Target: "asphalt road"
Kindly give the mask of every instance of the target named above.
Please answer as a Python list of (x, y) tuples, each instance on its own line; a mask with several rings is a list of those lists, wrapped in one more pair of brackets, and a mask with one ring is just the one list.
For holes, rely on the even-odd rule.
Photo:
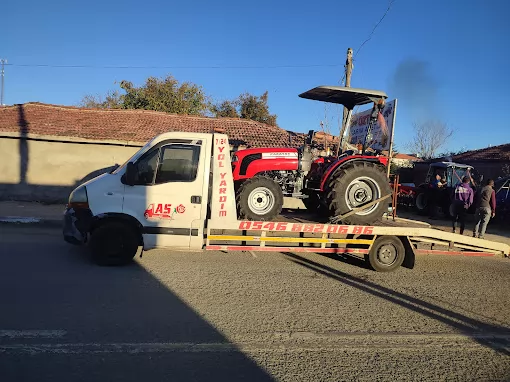
[(129, 267), (103, 268), (90, 263), (85, 252), (63, 242), (58, 230), (0, 226), (0, 381), (173, 381), (192, 380), (215, 381), (401, 381), (506, 381), (510, 380), (510, 259), (420, 256), (414, 271), (403, 268), (391, 274), (380, 274), (367, 269), (357, 260), (314, 255), (227, 253), (194, 253), (155, 251), (146, 253)]

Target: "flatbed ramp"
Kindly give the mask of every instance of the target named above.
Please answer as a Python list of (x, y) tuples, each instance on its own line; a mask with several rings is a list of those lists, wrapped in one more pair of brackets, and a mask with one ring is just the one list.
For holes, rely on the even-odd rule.
[(443, 231), (432, 228), (426, 223), (405, 219), (382, 219), (375, 225), (366, 226), (356, 225), (344, 225), (317, 223), (305, 220), (305, 216), (291, 215), (283, 215), (279, 221), (260, 222), (256, 221), (240, 221), (218, 225), (212, 219), (208, 223), (205, 247), (207, 250), (240, 251), (304, 252), (346, 254), (363, 257), (371, 263), (378, 259), (387, 262), (391, 267), (379, 269), (389, 271), (405, 263), (414, 265), (414, 255), (440, 255), (489, 256), (506, 257), (510, 255), (510, 245)]

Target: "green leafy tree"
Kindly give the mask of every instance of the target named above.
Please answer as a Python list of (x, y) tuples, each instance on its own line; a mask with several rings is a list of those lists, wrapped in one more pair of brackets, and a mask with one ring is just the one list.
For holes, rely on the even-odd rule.
[(266, 91), (259, 97), (245, 92), (233, 100), (228, 100), (217, 104), (213, 104), (210, 109), (216, 117), (234, 117), (252, 120), (271, 125), (276, 127), (277, 116), (269, 112), (268, 99), (268, 92)]
[(230, 101), (229, 99), (218, 104), (212, 104), (210, 110), (211, 108), (212, 113), (217, 117), (223, 117), (240, 118), (240, 117), (237, 110), (238, 106), (238, 102), (235, 100)]
[(109, 91), (104, 99), (100, 96), (87, 95), (83, 98), (79, 104), (80, 106), (88, 108), (97, 108), (116, 109), (121, 108), (122, 105), (121, 96), (118, 91)]
[(275, 126), (276, 122), (277, 116), (269, 113), (269, 108), (267, 103), (268, 99), (268, 92), (266, 91), (263, 95), (259, 97), (246, 93), (239, 96), (240, 112), (241, 118), (249, 119)]
[(141, 109), (159, 111), (170, 113), (197, 115), (204, 115), (208, 109), (208, 102), (207, 97), (200, 86), (187, 82), (180, 84), (176, 79), (171, 76), (164, 78), (148, 77), (144, 85), (137, 87), (132, 82), (123, 80), (118, 84), (125, 93), (121, 94), (117, 91), (109, 93), (105, 100), (91, 96), (85, 96), (80, 104), (86, 107), (112, 108), (131, 109)]

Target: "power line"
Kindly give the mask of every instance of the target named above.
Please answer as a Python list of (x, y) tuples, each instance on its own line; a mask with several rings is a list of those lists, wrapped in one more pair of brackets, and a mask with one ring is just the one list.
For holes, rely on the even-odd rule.
[(386, 16), (391, 8), (392, 4), (396, 1), (394, 0), (390, 0), (387, 8), (385, 12), (378, 22), (374, 27), (369, 36), (360, 46), (357, 50), (356, 53), (360, 53), (359, 52), (362, 48), (372, 37), (375, 31), (380, 24)]
[[(388, 13), (391, 8), (391, 7), (396, 0), (390, 0), (388, 6), (386, 10), (380, 19), (376, 24), (367, 38), (360, 46), (357, 50), (353, 52), (353, 61), (354, 59), (354, 55), (356, 55), (362, 48), (372, 37), (374, 33), (377, 28), (381, 23)], [(346, 78), (345, 72), (342, 78), (339, 82), (341, 86)]]
[(130, 65), (120, 66), (107, 66), (85, 65), (64, 65), (42, 64), (5, 64), (14, 67), (35, 67), (58, 68), (76, 68), (99, 69), (265, 69), (288, 68), (300, 68), (323, 67), (337, 67), (342, 65), (340, 64), (319, 64), (297, 65), (277, 65), (255, 66), (134, 66)]

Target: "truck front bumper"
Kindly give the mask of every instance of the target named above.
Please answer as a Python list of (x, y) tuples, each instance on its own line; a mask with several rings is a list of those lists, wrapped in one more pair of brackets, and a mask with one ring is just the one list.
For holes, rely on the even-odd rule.
[(63, 232), (64, 240), (69, 243), (77, 245), (81, 245), (87, 242), (88, 234), (92, 219), (92, 212), (88, 209), (82, 209), (66, 208), (64, 216)]

